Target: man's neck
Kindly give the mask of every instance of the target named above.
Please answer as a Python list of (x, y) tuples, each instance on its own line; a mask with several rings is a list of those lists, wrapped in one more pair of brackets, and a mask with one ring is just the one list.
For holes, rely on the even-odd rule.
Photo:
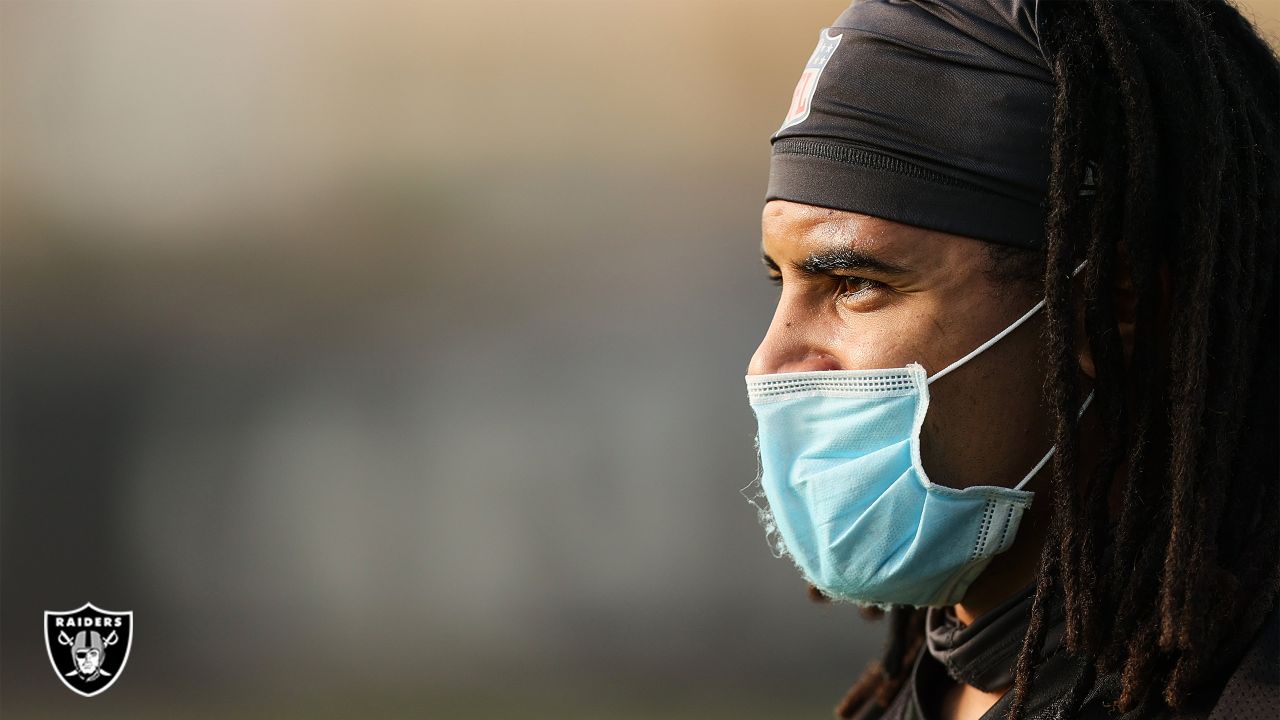
[[(1049, 521), (1049, 502), (1037, 502), (1022, 519), (1017, 540), (1009, 550), (993, 558), (987, 568), (971, 586), (962, 601), (952, 606), (956, 617), (967, 627), (984, 614), (999, 606), (1023, 589), (1037, 577)], [(942, 720), (977, 720), (1011, 688), (1005, 687), (988, 693), (963, 683), (955, 683), (946, 692), (940, 708)], [(1092, 467), (1096, 459), (1097, 446), (1095, 421), (1089, 412), (1081, 420), (1080, 468)], [(1115, 472), (1122, 477), (1127, 468), (1123, 465)], [(1113, 487), (1113, 497), (1120, 486), (1117, 482)], [(1118, 498), (1112, 497), (1113, 506)]]
[[(1027, 587), (1036, 578), (1047, 521), (1046, 513), (1048, 503), (1039, 503), (1023, 518), (1018, 541), (1006, 552), (996, 556), (981, 575), (970, 587), (962, 601), (953, 606), (955, 617), (967, 627), (981, 616), (996, 608)], [(978, 720), (1011, 688), (1007, 687), (989, 691), (984, 691), (958, 681), (946, 690), (938, 707), (941, 720)]]
[(953, 606), (954, 616), (967, 626), (971, 624), (979, 617), (1004, 603), (1023, 590), (1036, 578), (1043, 542), (1044, 528), (1047, 524), (1029, 513), (1023, 520), (1022, 531), (1030, 531), (1008, 551), (994, 557), (988, 566), (970, 587), (962, 601)]
[(979, 720), (1010, 688), (1005, 688), (992, 692), (984, 692), (973, 687), (962, 683), (957, 683), (948, 688), (943, 698), (939, 713), (941, 720)]

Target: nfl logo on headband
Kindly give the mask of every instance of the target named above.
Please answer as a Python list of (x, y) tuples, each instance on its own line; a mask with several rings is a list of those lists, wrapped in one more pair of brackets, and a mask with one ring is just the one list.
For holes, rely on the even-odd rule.
[(820, 31), (819, 42), (808, 61), (795, 89), (789, 111), (779, 131), (801, 123), (809, 116), (811, 104), (819, 78), (841, 41), (843, 34), (834, 36), (829, 35), (830, 27)]

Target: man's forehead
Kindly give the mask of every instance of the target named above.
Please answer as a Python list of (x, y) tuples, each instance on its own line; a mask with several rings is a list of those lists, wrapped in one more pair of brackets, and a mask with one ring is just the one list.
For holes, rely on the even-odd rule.
[(884, 254), (903, 259), (927, 253), (940, 241), (938, 232), (864, 214), (785, 201), (774, 200), (766, 203), (762, 216), (762, 239), (765, 252), (771, 254), (770, 249), (774, 247), (776, 252), (807, 252), (836, 247), (852, 248), (868, 253)]

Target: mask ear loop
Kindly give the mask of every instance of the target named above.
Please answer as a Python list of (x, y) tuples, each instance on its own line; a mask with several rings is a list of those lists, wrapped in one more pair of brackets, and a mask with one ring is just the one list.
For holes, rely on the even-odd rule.
[[(1012, 488), (1015, 490), (1021, 490), (1047, 463), (1056, 451), (1056, 445), (1051, 447), (1043, 457), (1019, 483)], [(1078, 421), (1090, 404), (1094, 396), (1094, 392), (1092, 389), (1077, 414)]]
[[(1009, 326), (967, 354), (925, 380), (926, 384), (930, 384), (948, 374), (992, 346), (1019, 327), (1044, 307), (1046, 301), (1042, 299)], [(1051, 447), (1041, 459), (1031, 470), (1013, 489), (1020, 490), (1044, 467), (1056, 451), (1056, 445)], [(1078, 421), (1090, 404), (1095, 394), (1092, 389), (1077, 414)], [(1088, 260), (1081, 262), (1072, 272), (1073, 279), (1084, 267)]]
[[(931, 384), (964, 364), (979, 354), (992, 346), (1019, 327), (1045, 306), (1045, 300), (1041, 298), (1039, 302), (1009, 326), (967, 354), (933, 375), (927, 378), (926, 383)], [(1083, 269), (1088, 260), (1081, 262), (1072, 273), (1073, 278)]]

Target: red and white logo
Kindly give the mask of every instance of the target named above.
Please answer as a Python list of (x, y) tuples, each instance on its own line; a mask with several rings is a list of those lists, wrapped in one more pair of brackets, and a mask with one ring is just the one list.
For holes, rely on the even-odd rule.
[(809, 116), (812, 102), (820, 76), (840, 43), (843, 35), (830, 36), (829, 32), (830, 28), (825, 28), (820, 33), (818, 44), (808, 61), (795, 89), (789, 111), (779, 131), (801, 123)]

